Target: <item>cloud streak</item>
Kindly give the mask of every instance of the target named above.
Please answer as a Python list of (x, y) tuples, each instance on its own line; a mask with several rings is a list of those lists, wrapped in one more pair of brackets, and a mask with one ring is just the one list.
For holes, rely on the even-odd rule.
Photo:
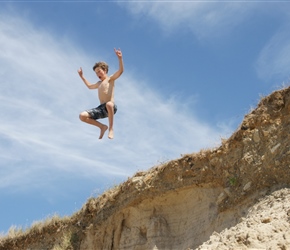
[(289, 5), (286, 3), (267, 2), (265, 5), (261, 2), (253, 1), (244, 2), (238, 1), (211, 1), (207, 2), (195, 1), (167, 1), (145, 2), (129, 2), (125, 3), (121, 2), (119, 4), (124, 7), (137, 19), (144, 20), (151, 23), (153, 19), (166, 34), (176, 34), (177, 30), (190, 31), (197, 38), (203, 41), (205, 40), (209, 41), (218, 38), (223, 38), (231, 35), (231, 30), (241, 27), (250, 20), (255, 17), (267, 16), (276, 21), (281, 19), (281, 25), (268, 41), (265, 41), (265, 46), (261, 50), (260, 54), (253, 66), (256, 71), (258, 77), (264, 81), (270, 82), (271, 81), (281, 82), (289, 81), (289, 72), (290, 60), (288, 55), (290, 51), (289, 38), (290, 40), (289, 29), (290, 24), (289, 11)]
[[(32, 25), (29, 21), (10, 14), (0, 16), (0, 47), (0, 75), (3, 80), (0, 86), (0, 97), (2, 108), (2, 113), (0, 127), (0, 147), (2, 153), (0, 167), (0, 188), (35, 188), (36, 184), (43, 188), (62, 175), (71, 175), (86, 179), (91, 179), (112, 176), (123, 178), (130, 175), (138, 170), (148, 168), (160, 161), (176, 158), (181, 154), (196, 151), (202, 148), (214, 145), (225, 131), (208, 125), (194, 116), (194, 100), (187, 102), (172, 98), (167, 100), (159, 93), (150, 88), (148, 83), (139, 81), (128, 69), (116, 84), (116, 98), (119, 109), (115, 118), (115, 138), (112, 142), (106, 138), (98, 140), (99, 131), (95, 127), (82, 123), (78, 119), (79, 112), (97, 105), (97, 92), (89, 91), (79, 78), (76, 71), (81, 63), (87, 78), (96, 77), (91, 72), (91, 64), (95, 59), (88, 56), (74, 45), (64, 38), (56, 37)], [(31, 185), (32, 180), (44, 180), (35, 182)], [(117, 58), (112, 64), (117, 63)]]
[(212, 1), (214, 2), (190, 1), (165, 1), (147, 2), (141, 1), (143, 2), (128, 2), (126, 3), (120, 2), (120, 6), (125, 6), (134, 16), (137, 19), (155, 20), (160, 26), (162, 30), (169, 34), (180, 29), (193, 32), (199, 39), (210, 38), (227, 34), (235, 27), (240, 24), (252, 14), (258, 6), (258, 3), (254, 2), (247, 4), (240, 2), (230, 1), (224, 2)]
[(277, 82), (288, 81), (289, 83), (290, 77), (290, 72), (289, 74), (290, 64), (290, 60), (289, 56), (290, 52), (290, 37), (289, 33), (290, 23), (290, 19), (287, 25), (285, 25), (279, 29), (279, 31), (269, 40), (261, 51), (259, 56), (255, 65), (256, 67), (257, 73), (260, 78), (265, 81), (279, 81)]

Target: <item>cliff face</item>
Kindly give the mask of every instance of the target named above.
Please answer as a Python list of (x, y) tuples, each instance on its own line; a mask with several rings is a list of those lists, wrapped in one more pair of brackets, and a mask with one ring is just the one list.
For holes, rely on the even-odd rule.
[[(288, 232), (290, 228), (290, 206), (288, 202), (290, 195), (290, 146), (289, 142), (290, 120), (290, 87), (275, 92), (261, 100), (257, 108), (245, 116), (241, 125), (229, 139), (223, 141), (221, 146), (215, 149), (203, 150), (198, 153), (186, 155), (180, 158), (155, 167), (146, 172), (139, 172), (125, 182), (96, 198), (90, 198), (80, 211), (68, 218), (53, 220), (49, 224), (36, 226), (16, 237), (5, 237), (0, 240), (0, 250), (5, 249), (21, 250), (26, 249), (34, 250), (55, 249), (108, 250), (115, 249), (126, 250), (132, 249), (139, 250), (156, 249), (160, 250), (193, 249), (246, 249), (250, 248), (271, 249), (290, 249), (290, 236)], [(253, 228), (261, 226), (269, 226), (268, 234)], [(282, 232), (278, 237), (272, 238), (275, 232)], [(273, 206), (281, 209), (272, 210)], [(279, 210), (280, 214), (274, 214)]]

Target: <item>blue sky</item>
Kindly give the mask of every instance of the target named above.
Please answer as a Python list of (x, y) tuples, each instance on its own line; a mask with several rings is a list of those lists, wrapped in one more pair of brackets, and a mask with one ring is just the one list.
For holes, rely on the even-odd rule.
[[(0, 232), (5, 233), (13, 225), (25, 227), (56, 213), (62, 216), (77, 212), (90, 196), (97, 196), (103, 191), (125, 180), (138, 171), (148, 169), (162, 162), (177, 158), (184, 154), (218, 146), (221, 139), (229, 137), (237, 128), (246, 114), (258, 104), (260, 98), (283, 86), (288, 86), (290, 62), (290, 1), (250, 1), (53, 1), (0, 1), (0, 98), (1, 102), (0, 143)], [(109, 140), (105, 134), (103, 140), (98, 140), (99, 132), (97, 128), (81, 122), (78, 117), (81, 111), (98, 105), (97, 91), (88, 90), (78, 76), (77, 69), (82, 66), (86, 78), (93, 82), (98, 81), (92, 69), (95, 62), (104, 60), (110, 65), (109, 74), (118, 69), (118, 61), (114, 51), (114, 47), (122, 49), (125, 71), (116, 83), (115, 97), (118, 109), (115, 119), (115, 140)]]

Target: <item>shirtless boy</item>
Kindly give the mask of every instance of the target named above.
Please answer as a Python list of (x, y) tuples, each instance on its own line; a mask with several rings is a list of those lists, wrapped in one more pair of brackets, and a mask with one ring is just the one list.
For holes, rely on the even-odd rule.
[(104, 62), (99, 62), (94, 65), (93, 69), (100, 80), (96, 84), (91, 84), (83, 75), (82, 67), (78, 71), (79, 75), (85, 84), (89, 89), (98, 89), (98, 95), (100, 102), (100, 106), (82, 112), (79, 116), (81, 121), (85, 122), (89, 124), (97, 126), (100, 130), (100, 134), (99, 139), (101, 139), (108, 128), (108, 126), (97, 121), (99, 119), (108, 117), (109, 123), (109, 129), (108, 138), (113, 140), (114, 134), (113, 129), (113, 125), (114, 115), (117, 111), (117, 107), (114, 102), (114, 90), (115, 80), (120, 77), (124, 70), (123, 64), (122, 53), (120, 49), (114, 49), (119, 61), (119, 68), (113, 75), (109, 76), (107, 75), (109, 66)]

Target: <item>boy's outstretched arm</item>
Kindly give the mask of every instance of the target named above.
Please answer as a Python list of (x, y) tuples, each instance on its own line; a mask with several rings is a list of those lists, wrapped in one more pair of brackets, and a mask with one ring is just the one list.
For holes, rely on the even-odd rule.
[(98, 87), (98, 83), (94, 84), (92, 84), (83, 76), (83, 72), (81, 66), (80, 69), (79, 68), (78, 73), (80, 77), (88, 88), (90, 89), (94, 89)]
[(114, 47), (114, 50), (118, 58), (119, 62), (119, 67), (118, 71), (115, 72), (111, 77), (112, 80), (115, 80), (120, 77), (124, 70), (123, 60), (122, 55), (122, 53), (120, 49), (115, 49)]

